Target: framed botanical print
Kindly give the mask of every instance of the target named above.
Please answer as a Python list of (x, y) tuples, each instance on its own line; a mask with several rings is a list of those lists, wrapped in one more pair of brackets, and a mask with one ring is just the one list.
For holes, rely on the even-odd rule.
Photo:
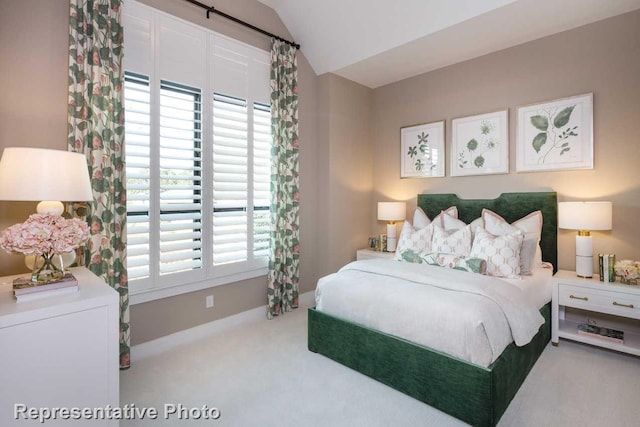
[(401, 128), (401, 178), (443, 177), (445, 173), (444, 163), (445, 159), (444, 132), (444, 120), (432, 123), (406, 127)]
[(593, 169), (593, 94), (587, 94), (517, 108), (516, 172), (582, 169)]
[(452, 120), (452, 145), (450, 165), (451, 176), (483, 175), (488, 174), (500, 174), (509, 172), (509, 143), (508, 120), (508, 109), (495, 112), (455, 119)]

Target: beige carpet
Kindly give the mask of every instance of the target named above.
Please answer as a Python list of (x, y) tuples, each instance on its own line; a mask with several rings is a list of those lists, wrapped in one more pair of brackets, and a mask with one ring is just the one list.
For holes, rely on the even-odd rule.
[[(138, 407), (153, 407), (158, 409), (158, 418), (121, 422), (122, 426), (166, 425), (229, 426), (251, 427), (324, 426), (366, 427), (385, 426), (464, 426), (462, 422), (328, 359), (308, 351), (306, 346), (307, 308), (302, 308), (271, 321), (262, 320), (224, 331), (193, 343), (133, 363), (132, 368), (121, 373), (121, 406), (134, 404)], [(640, 426), (640, 358), (625, 355), (562, 340), (559, 347), (548, 346), (500, 421), (499, 426)], [(206, 405), (220, 409), (220, 418), (216, 420), (178, 420), (176, 414), (164, 420), (164, 404), (182, 405), (187, 409)]]

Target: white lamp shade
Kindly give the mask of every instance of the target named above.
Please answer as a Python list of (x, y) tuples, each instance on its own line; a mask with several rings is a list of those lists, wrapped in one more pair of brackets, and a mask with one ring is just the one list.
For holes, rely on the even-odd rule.
[(378, 202), (378, 208), (377, 219), (387, 221), (395, 221), (404, 220), (406, 217), (406, 203), (402, 202)]
[(19, 147), (9, 147), (4, 149), (0, 163), (0, 200), (23, 201), (89, 201), (93, 199), (86, 158), (83, 154), (59, 150)]
[(612, 202), (560, 202), (558, 206), (559, 228), (564, 229), (592, 231), (593, 230), (612, 230)]

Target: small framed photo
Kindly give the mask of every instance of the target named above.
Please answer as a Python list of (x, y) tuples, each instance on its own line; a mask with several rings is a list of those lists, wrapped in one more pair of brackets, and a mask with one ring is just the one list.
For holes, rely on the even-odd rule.
[(517, 172), (583, 169), (593, 169), (593, 94), (586, 94), (517, 108), (516, 167)]
[(508, 109), (495, 112), (455, 119), (452, 120), (452, 147), (450, 164), (451, 170), (451, 176), (461, 176), (509, 173), (509, 144), (508, 121)]
[(401, 178), (410, 178), (443, 177), (445, 173), (444, 163), (445, 157), (444, 121), (436, 122), (401, 128)]

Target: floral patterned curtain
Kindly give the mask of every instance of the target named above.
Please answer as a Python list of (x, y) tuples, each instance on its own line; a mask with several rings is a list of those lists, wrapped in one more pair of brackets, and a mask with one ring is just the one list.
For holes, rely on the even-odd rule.
[(86, 218), (90, 226), (91, 236), (84, 249), (83, 264), (120, 293), (120, 368), (128, 368), (130, 364), (129, 307), (126, 261), (126, 201), (124, 155), (124, 143), (123, 70), (121, 66), (123, 55), (123, 32), (121, 12), (122, 0), (70, 0), (69, 65), (68, 122), (68, 150), (84, 153), (87, 159), (94, 197), (93, 203), (73, 205), (71, 214)]
[(270, 214), (271, 218), (270, 251), (267, 295), (268, 301), (268, 310), (267, 315), (268, 319), (298, 307), (299, 255), (299, 189), (298, 156), (299, 152), (298, 129), (297, 63), (296, 48), (272, 38), (271, 53), (271, 125), (273, 140), (271, 156), (271, 197)]

